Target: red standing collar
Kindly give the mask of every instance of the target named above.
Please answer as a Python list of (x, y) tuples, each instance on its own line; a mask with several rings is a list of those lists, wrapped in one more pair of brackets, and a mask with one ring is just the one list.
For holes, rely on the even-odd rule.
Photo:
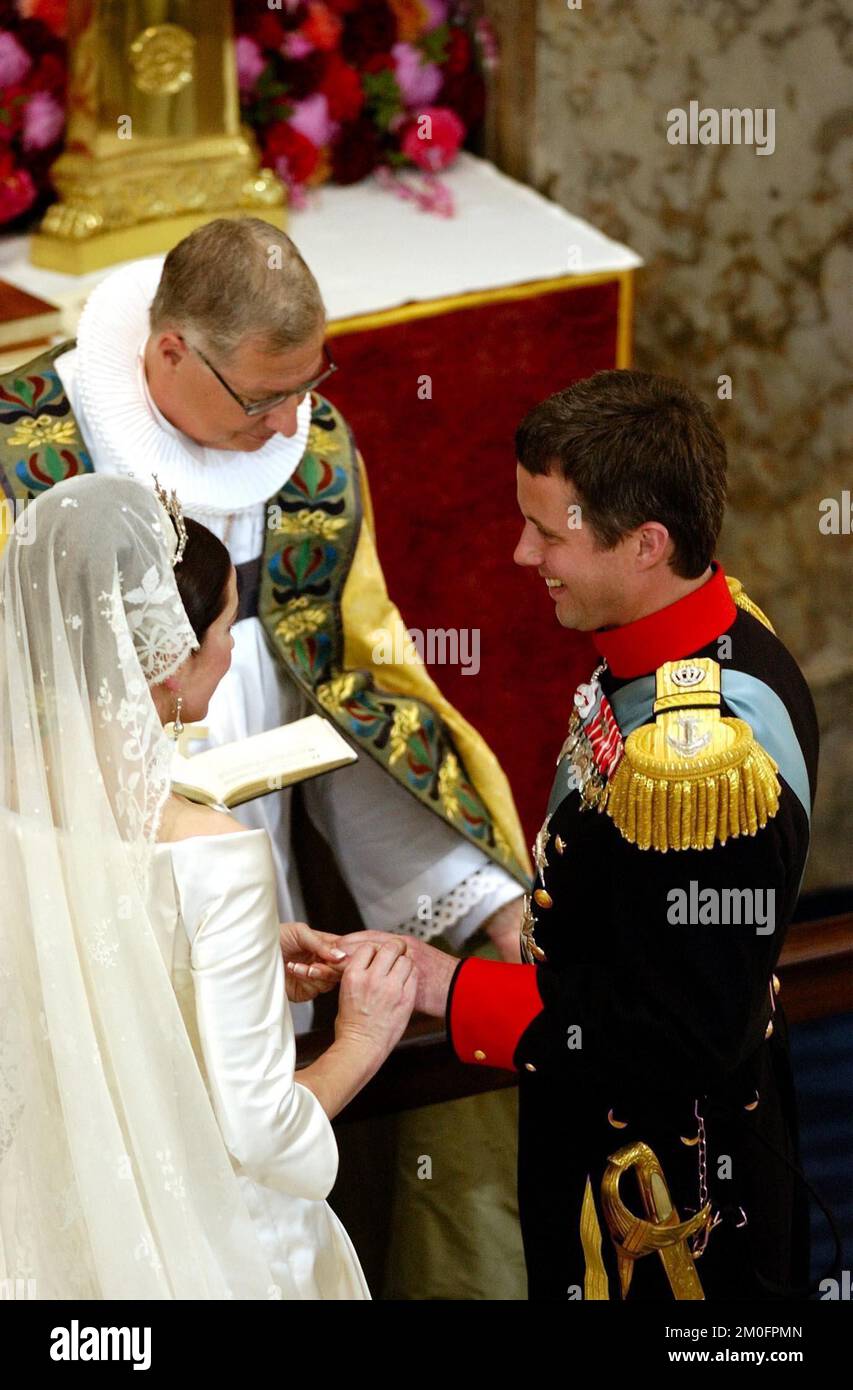
[(633, 622), (616, 628), (595, 631), (592, 635), (596, 647), (615, 676), (629, 678), (649, 673), (667, 661), (675, 660), (699, 650), (728, 629), (735, 620), (737, 608), (730, 594), (722, 566), (715, 562), (713, 575), (703, 586), (668, 606)]

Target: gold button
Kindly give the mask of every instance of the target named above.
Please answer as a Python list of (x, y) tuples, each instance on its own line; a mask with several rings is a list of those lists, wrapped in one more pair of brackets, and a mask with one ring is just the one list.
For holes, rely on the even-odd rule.
[(543, 908), (550, 908), (553, 904), (553, 900), (547, 891), (543, 889), (537, 889), (534, 893), (533, 897), (537, 905)]
[(475, 1051), (474, 1056), (475, 1060), (480, 1061), (484, 1061), (486, 1058), (486, 1053), (479, 1049)]
[(754, 1100), (744, 1105), (744, 1109), (748, 1111), (753, 1111), (757, 1108), (759, 1101), (759, 1094), (757, 1089), (754, 1094)]
[(765, 1039), (769, 1039), (773, 1033), (774, 1029), (773, 1019), (769, 1019), (765, 1032)]
[(697, 1133), (695, 1137), (691, 1138), (681, 1135), (680, 1140), (684, 1146), (694, 1146), (698, 1144), (699, 1140), (699, 1134)]
[(560, 835), (556, 835), (554, 843), (557, 853), (562, 855), (565, 850), (565, 843)]
[(614, 1117), (612, 1107), (608, 1113), (608, 1120), (611, 1125), (616, 1128), (623, 1128), (627, 1127), (628, 1122), (619, 1121)]
[(781, 988), (781, 984), (777, 975), (774, 973), (772, 976), (772, 985), (774, 993), (778, 996), (780, 992)]
[(529, 1072), (535, 1072), (536, 1068), (534, 1064), (527, 1062), (529, 1063), (525, 1063), (525, 1069)]

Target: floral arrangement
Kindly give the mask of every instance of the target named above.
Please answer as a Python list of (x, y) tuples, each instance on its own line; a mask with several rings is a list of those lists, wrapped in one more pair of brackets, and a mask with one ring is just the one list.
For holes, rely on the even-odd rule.
[[(448, 214), (453, 206), (436, 175), (451, 164), (468, 133), (483, 117), (485, 102), (484, 70), (495, 63), (495, 42), (487, 23), (473, 18), (470, 4), (453, 0), (282, 0), (279, 8), (262, 7), (251, 0), (236, 0), (237, 66), (244, 117), (257, 133), (265, 164), (274, 169), (289, 188), (291, 201), (299, 206), (307, 188), (329, 180), (349, 185), (376, 171), (389, 187), (433, 210)], [(413, 187), (398, 177), (406, 169), (423, 173), (422, 185)]]
[(0, 222), (7, 230), (40, 214), (53, 196), (47, 170), (61, 151), (65, 120), (66, 65), (64, 35), (66, 0), (0, 0)]
[[(496, 63), (496, 41), (487, 20), (475, 17), (469, 0), (247, 0), (234, 0), (237, 67), (243, 118), (257, 133), (264, 165), (272, 168), (287, 185), (292, 204), (302, 206), (308, 189), (329, 180), (349, 185), (373, 173), (390, 189), (426, 209), (449, 216), (453, 201), (437, 175), (451, 164), (465, 139), (483, 118), (485, 98), (484, 72)], [(67, 0), (0, 0), (0, 224), (10, 231), (39, 217), (54, 194), (47, 171), (62, 148), (66, 75), (65, 28)]]

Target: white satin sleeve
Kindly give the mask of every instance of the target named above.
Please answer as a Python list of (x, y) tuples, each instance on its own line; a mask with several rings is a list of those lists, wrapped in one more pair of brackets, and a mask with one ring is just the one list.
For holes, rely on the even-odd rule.
[(170, 847), (182, 918), (191, 947), (191, 969), (198, 1029), (216, 1114), (228, 1149), (244, 1174), (261, 1184), (309, 1200), (325, 1199), (334, 1184), (338, 1166), (338, 1150), (331, 1123), (315, 1095), (295, 1080), (295, 1038), (285, 986), (270, 841), (266, 832), (260, 829), (179, 840)]

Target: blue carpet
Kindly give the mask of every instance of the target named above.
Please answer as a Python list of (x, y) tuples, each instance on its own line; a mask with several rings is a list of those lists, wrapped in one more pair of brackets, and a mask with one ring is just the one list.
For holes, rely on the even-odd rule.
[[(800, 1115), (802, 1166), (806, 1176), (833, 1214), (843, 1248), (842, 1268), (853, 1272), (853, 1015), (840, 1015), (790, 1026), (792, 1062)], [(812, 1279), (823, 1277), (834, 1253), (833, 1238), (826, 1219), (814, 1200), (810, 1199), (812, 1242)]]

